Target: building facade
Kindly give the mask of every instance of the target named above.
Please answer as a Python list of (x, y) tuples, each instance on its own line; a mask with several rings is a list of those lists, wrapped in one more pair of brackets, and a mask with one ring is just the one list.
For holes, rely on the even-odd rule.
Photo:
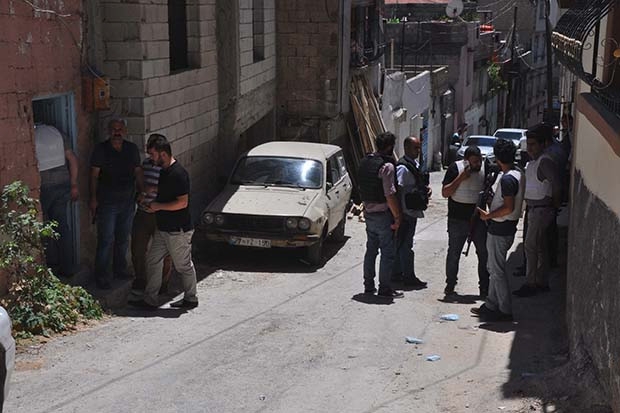
[(614, 412), (620, 412), (620, 329), (617, 319), (620, 303), (617, 297), (620, 286), (618, 271), (620, 264), (620, 186), (617, 177), (620, 172), (620, 78), (617, 72), (620, 68), (620, 3), (615, 0), (608, 0), (595, 3), (580, 1), (572, 2), (559, 20), (552, 37), (554, 49), (563, 67), (562, 91), (563, 113), (574, 118), (572, 129), (565, 130), (563, 135), (570, 138), (573, 146), (567, 281), (567, 320), (569, 332), (571, 358), (578, 361), (585, 360), (594, 365), (603, 390), (608, 396)]

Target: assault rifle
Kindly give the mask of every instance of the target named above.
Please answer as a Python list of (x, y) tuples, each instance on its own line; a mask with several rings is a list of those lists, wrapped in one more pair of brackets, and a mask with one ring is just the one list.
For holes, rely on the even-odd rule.
[(477, 225), (480, 223), (478, 208), (485, 209), (494, 196), (493, 189), (492, 189), (500, 170), (496, 165), (490, 165), (485, 165), (486, 175), (483, 189), (479, 194), (477, 203), (471, 218), (470, 219), (470, 228), (467, 240), (467, 245), (463, 255), (468, 256)]

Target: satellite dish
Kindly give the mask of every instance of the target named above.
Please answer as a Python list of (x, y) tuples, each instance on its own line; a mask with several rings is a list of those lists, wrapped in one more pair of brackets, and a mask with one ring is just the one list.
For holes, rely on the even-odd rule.
[(451, 0), (446, 7), (446, 15), (451, 18), (456, 18), (456, 17), (460, 16), (463, 11), (464, 6), (461, 0)]

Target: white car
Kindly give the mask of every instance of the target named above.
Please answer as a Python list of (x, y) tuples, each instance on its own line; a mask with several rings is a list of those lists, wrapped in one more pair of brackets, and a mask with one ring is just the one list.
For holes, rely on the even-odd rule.
[(493, 147), (497, 139), (493, 136), (479, 135), (472, 135), (467, 137), (464, 141), (462, 145), (457, 152), (457, 160), (460, 160), (464, 158), (464, 154), (468, 146), (477, 146), (480, 150), (484, 159), (488, 159), (491, 163), (495, 163), (495, 158), (493, 150)]
[(505, 139), (512, 140), (517, 148), (515, 159), (518, 163), (523, 165), (527, 160), (527, 156), (526, 129), (508, 128), (502, 128), (497, 130), (494, 134), (495, 137)]
[(344, 155), (340, 147), (332, 145), (301, 142), (270, 142), (255, 147), (239, 159), (224, 189), (208, 206), (203, 213), (201, 221), (207, 241), (224, 242), (236, 247), (279, 248), (306, 248), (307, 260), (314, 265), (321, 264), (323, 243), (329, 235), (338, 240), (343, 240), (346, 220), (346, 208), (351, 196), (352, 184), (346, 167)]
[(4, 403), (9, 393), (10, 379), (13, 371), (15, 360), (15, 342), (11, 334), (12, 324), (9, 316), (5, 309), (0, 306), (0, 378), (3, 388), (2, 397), (0, 400), (0, 412), (2, 411)]

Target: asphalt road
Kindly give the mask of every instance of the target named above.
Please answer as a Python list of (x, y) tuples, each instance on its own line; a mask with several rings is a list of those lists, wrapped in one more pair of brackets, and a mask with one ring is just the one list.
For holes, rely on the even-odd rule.
[[(417, 275), (430, 283), (426, 290), (406, 292), (405, 298), (389, 302), (363, 298), (362, 267), (365, 240), (364, 225), (355, 218), (347, 222), (348, 240), (343, 244), (328, 244), (328, 262), (320, 269), (311, 269), (290, 252), (229, 250), (219, 257), (198, 257), (200, 307), (187, 313), (165, 308), (154, 314), (127, 311), (80, 333), (53, 339), (42, 348), (19, 355), (19, 367), (13, 376), (11, 393), (4, 408), (6, 412), (369, 412), (465, 412), (530, 411), (533, 400), (513, 392), (505, 385), (520, 373), (510, 368), (514, 329), (509, 327), (480, 328), (476, 319), (469, 316), (469, 308), (476, 304), (477, 284), (475, 253), (463, 259), (458, 291), (463, 295), (459, 303), (443, 303), (444, 263), (447, 244), (446, 223), (446, 202), (439, 195), (440, 174), (433, 174), (434, 197), (426, 218), (419, 220), (415, 246)], [(440, 321), (441, 314), (458, 313), (459, 321)], [(406, 335), (424, 339), (424, 345), (406, 344)], [(440, 361), (426, 361), (427, 355), (440, 355)]]

